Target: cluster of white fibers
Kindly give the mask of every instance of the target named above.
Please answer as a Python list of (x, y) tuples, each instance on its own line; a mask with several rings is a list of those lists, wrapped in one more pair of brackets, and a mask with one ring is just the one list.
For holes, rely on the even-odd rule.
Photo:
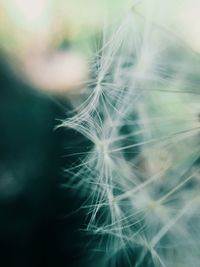
[(199, 77), (200, 59), (196, 53), (175, 35), (153, 22), (149, 16), (145, 17), (137, 13), (133, 7), (123, 20), (121, 24), (108, 40), (104, 34), (102, 48), (97, 53), (92, 68), (96, 70), (95, 80), (88, 82), (88, 97), (79, 108), (77, 114), (63, 123), (64, 126), (74, 129), (82, 134), (93, 143), (93, 148), (85, 154), (84, 158), (79, 166), (73, 166), (66, 171), (71, 174), (69, 183), (87, 196), (88, 202), (83, 204), (89, 218), (87, 229), (99, 238), (94, 251), (105, 250), (99, 266), (166, 267), (178, 267), (199, 266), (200, 258), (200, 177), (199, 166), (200, 146), (199, 137), (200, 123), (199, 119), (200, 81)]

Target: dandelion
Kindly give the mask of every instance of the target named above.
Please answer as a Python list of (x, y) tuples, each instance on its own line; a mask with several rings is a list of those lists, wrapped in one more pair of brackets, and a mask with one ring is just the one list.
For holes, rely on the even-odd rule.
[(199, 83), (198, 72), (200, 64), (199, 56), (177, 36), (155, 22), (154, 13), (149, 11), (141, 15), (134, 6), (130, 11), (109, 39), (103, 38), (102, 48), (96, 54), (94, 67), (96, 71), (94, 80), (88, 86), (87, 98), (78, 109), (76, 115), (63, 122), (63, 126), (74, 129), (84, 135), (93, 145), (80, 164), (67, 170), (71, 175), (69, 184), (73, 183), (76, 189), (87, 197), (87, 203), (82, 203), (88, 214), (88, 221), (87, 230), (97, 236), (96, 249), (103, 251), (99, 266), (179, 267), (198, 266), (200, 258), (199, 252), (200, 226), (199, 215), (200, 194), (199, 171), (199, 153), (200, 149), (199, 136), (200, 128), (199, 115)]

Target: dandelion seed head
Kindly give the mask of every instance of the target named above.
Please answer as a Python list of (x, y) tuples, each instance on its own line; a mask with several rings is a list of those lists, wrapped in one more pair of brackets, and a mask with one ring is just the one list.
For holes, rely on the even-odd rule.
[[(102, 46), (94, 55), (94, 80), (88, 88), (86, 99), (78, 109), (76, 115), (63, 123), (67, 127), (74, 128), (92, 142), (93, 146), (79, 167), (79, 171), (74, 173), (70, 178), (75, 186), (80, 189), (87, 197), (87, 205), (89, 220), (87, 229), (99, 237), (98, 245), (105, 254), (103, 262), (100, 266), (112, 266), (183, 267), (194, 266), (200, 260), (198, 251), (200, 235), (199, 196), (200, 189), (199, 170), (200, 147), (199, 136), (200, 131), (199, 118), (200, 82), (199, 77), (200, 58), (184, 40), (165, 25), (160, 23), (160, 18), (156, 21), (156, 15), (161, 10), (152, 10), (149, 4), (142, 14), (135, 7), (127, 15), (111, 35), (104, 34), (102, 38)], [(119, 257), (122, 265), (116, 265)]]

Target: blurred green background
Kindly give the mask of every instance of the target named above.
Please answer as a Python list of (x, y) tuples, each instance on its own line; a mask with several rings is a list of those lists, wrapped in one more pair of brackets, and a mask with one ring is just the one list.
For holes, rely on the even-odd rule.
[(157, 16), (155, 19), (168, 24), (172, 28), (182, 34), (192, 42), (195, 47), (200, 47), (199, 29), (200, 15), (200, 1), (196, 0), (188, 0), (164, 1), (152, 0), (148, 1), (144, 0), (83, 0), (66, 0), (1, 0), (0, 7), (0, 27), (1, 47), (12, 50), (23, 49), (28, 46), (34, 41), (51, 43), (55, 46), (64, 39), (71, 42), (86, 38), (95, 32), (101, 31), (104, 25), (109, 21), (115, 21), (128, 11), (131, 6), (136, 5), (138, 9), (145, 10), (154, 10)]
[(27, 0), (2, 0), (0, 6), (0, 23), (1, 45), (6, 49), (16, 49), (20, 47), (23, 49), (28, 46), (34, 41), (40, 41), (52, 43), (56, 45), (64, 39), (71, 42), (77, 41), (78, 39), (87, 37), (93, 33), (101, 30), (106, 17), (112, 17), (115, 19), (131, 6), (132, 1), (128, 0), (103, 0), (99, 1), (93, 0), (83, 0), (85, 1), (78, 0), (73, 1), (57, 0), (37, 0), (33, 1)]
[[(79, 84), (88, 77), (88, 62), (92, 45), (98, 42), (98, 37), (104, 30), (109, 31), (110, 27), (117, 24), (130, 9), (133, 5), (136, 10), (145, 16), (150, 16), (158, 26), (163, 26), (168, 30), (174, 33), (197, 52), (200, 51), (200, 0), (168, 0), (170, 1), (159, 0), (77, 0), (1, 0), (0, 5), (0, 52), (8, 57), (10, 61), (14, 61), (17, 66), (23, 65), (21, 68), (27, 72), (26, 75), (37, 87), (50, 89), (58, 87), (61, 90), (80, 86), (74, 85), (75, 81)], [(79, 54), (55, 54), (55, 52), (61, 48), (69, 52), (74, 51)], [(68, 77), (73, 77), (73, 80), (66, 80), (66, 73), (77, 67), (77, 75), (69, 72)], [(55, 81), (48, 79), (53, 76)], [(42, 77), (40, 73), (45, 73)]]

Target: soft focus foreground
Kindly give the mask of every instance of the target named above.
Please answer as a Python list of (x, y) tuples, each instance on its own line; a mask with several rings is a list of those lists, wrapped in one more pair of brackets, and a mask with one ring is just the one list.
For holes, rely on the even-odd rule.
[(102, 18), (113, 12), (118, 16), (121, 9), (127, 7), (128, 1), (109, 1), (110, 3), (106, 1), (93, 1), (89, 0), (85, 1), (57, 1), (51, 0), (23, 1), (13, 0), (5, 1), (3, 0), (0, 5), (1, 21), (0, 31), (1, 39), (1, 49), (15, 66), (17, 65), (18, 72), (25, 80), (31, 83), (35, 86), (48, 91), (61, 93), (75, 89), (80, 89), (84, 81), (88, 79), (89, 66), (88, 65), (88, 54), (89, 44), (93, 35), (97, 35), (102, 30), (103, 20)]

